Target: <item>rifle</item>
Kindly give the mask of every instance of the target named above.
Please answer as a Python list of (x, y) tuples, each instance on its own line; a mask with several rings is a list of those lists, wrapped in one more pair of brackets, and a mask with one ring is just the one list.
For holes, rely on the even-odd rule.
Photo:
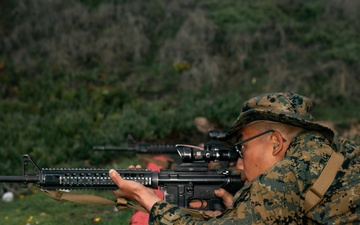
[(138, 154), (178, 154), (175, 147), (177, 143), (137, 143), (130, 133), (127, 137), (127, 140), (128, 146), (95, 146), (94, 145), (93, 150), (98, 151), (119, 151), (134, 152)]
[[(222, 188), (226, 189), (229, 193), (235, 194), (243, 185), (239, 175), (233, 175), (229, 170), (209, 170), (207, 167), (208, 162), (213, 161), (234, 160), (238, 153), (232, 149), (220, 149), (208, 147), (203, 150), (197, 146), (183, 145), (176, 145), (177, 151), (182, 159), (183, 163), (175, 167), (174, 170), (163, 169), (158, 172), (145, 169), (116, 169), (123, 179), (136, 181), (148, 187), (155, 188), (160, 187), (164, 194), (164, 200), (170, 203), (178, 205), (183, 207), (190, 208), (190, 202), (194, 200), (200, 200), (202, 206), (196, 209), (207, 210), (218, 210), (223, 211), (225, 208), (221, 199), (216, 197), (213, 193), (214, 189)], [(41, 190), (50, 190), (67, 189), (71, 190), (84, 189), (107, 190), (115, 190), (119, 188), (113, 183), (108, 174), (109, 169), (93, 168), (44, 168), (40, 169), (30, 157), (26, 153), (23, 157), (23, 176), (0, 176), (0, 182), (10, 182), (23, 183), (25, 187), (30, 183), (36, 183)], [(28, 169), (30, 165), (36, 169), (31, 173)]]
[[(137, 143), (133, 137), (131, 136), (133, 135), (128, 135), (127, 138), (128, 146), (95, 146), (94, 145), (93, 150), (100, 151), (123, 151), (134, 152), (138, 154), (178, 154), (176, 147), (179, 143), (178, 142), (174, 143)], [(209, 138), (212, 140), (216, 140), (217, 137), (225, 132), (226, 131), (218, 130), (210, 130), (208, 133)]]
[[(146, 162), (152, 162), (161, 166), (167, 169), (172, 169), (175, 165), (180, 163), (179, 159), (173, 156), (179, 155), (175, 146), (180, 144), (178, 143), (137, 143), (130, 133), (127, 137), (128, 146), (94, 146), (92, 150), (99, 151), (109, 151), (132, 152), (138, 154), (138, 158)], [(225, 142), (220, 142), (217, 138), (218, 136), (223, 134), (226, 130), (211, 130), (207, 133), (210, 140), (205, 147), (210, 145), (214, 148), (215, 146), (220, 149), (229, 147), (224, 146)], [(165, 161), (155, 160), (147, 155), (173, 155)], [(236, 162), (237, 158), (233, 158), (228, 161), (228, 165), (234, 162)]]

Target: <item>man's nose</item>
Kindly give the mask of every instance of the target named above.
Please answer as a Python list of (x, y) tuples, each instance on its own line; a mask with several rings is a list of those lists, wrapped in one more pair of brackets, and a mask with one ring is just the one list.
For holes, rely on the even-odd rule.
[(242, 158), (238, 158), (236, 165), (237, 170), (241, 171), (240, 172), (244, 170), (243, 161), (243, 159)]

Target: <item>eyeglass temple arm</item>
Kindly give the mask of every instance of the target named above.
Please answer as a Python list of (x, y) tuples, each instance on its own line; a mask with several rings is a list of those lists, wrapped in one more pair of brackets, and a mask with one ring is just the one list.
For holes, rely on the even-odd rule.
[(270, 132), (274, 132), (276, 130), (268, 130), (266, 131), (258, 134), (254, 136), (253, 136), (241, 141), (234, 144), (234, 146), (239, 152), (238, 146), (242, 144), (258, 137), (265, 134)]

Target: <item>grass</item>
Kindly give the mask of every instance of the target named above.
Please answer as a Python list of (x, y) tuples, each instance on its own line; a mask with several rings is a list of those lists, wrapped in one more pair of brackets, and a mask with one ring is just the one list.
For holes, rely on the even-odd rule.
[[(30, 225), (37, 224), (56, 225), (60, 224), (75, 225), (101, 224), (114, 225), (118, 225), (127, 224), (133, 211), (129, 209), (116, 212), (114, 206), (102, 205), (94, 205), (77, 203), (66, 201), (58, 201), (54, 200), (38, 190), (33, 190), (33, 193), (25, 196), (23, 195), (17, 196), (15, 201), (7, 203), (3, 202), (0, 203), (0, 224), (19, 225)], [(113, 199), (114, 197), (111, 191), (97, 191), (89, 192), (87, 191), (86, 193), (108, 198), (109, 199)]]

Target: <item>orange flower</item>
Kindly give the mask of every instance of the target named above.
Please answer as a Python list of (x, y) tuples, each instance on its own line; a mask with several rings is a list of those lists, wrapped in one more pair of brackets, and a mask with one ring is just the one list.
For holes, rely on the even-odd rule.
[(100, 222), (101, 220), (101, 218), (97, 217), (95, 218), (93, 218), (93, 222)]
[(28, 223), (30, 223), (33, 219), (34, 217), (33, 216), (29, 216), (26, 221)]

